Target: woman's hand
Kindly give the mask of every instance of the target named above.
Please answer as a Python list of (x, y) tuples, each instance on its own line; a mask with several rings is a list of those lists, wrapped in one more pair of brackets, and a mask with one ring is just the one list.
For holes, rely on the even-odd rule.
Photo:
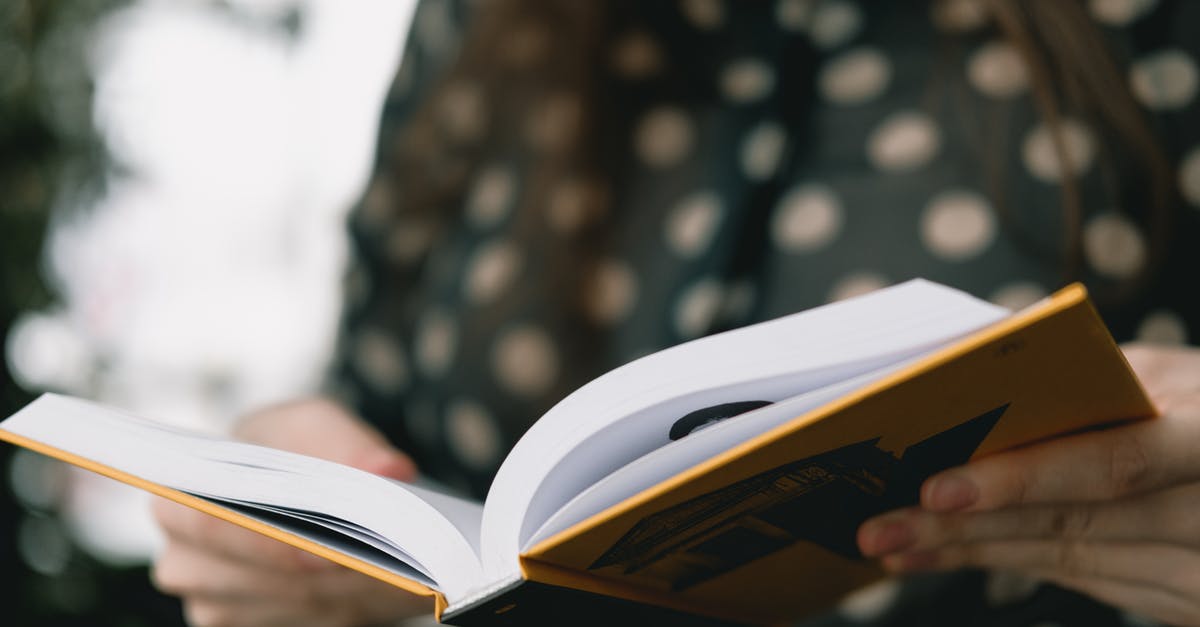
[(932, 477), (922, 487), (921, 506), (882, 515), (863, 524), (859, 531), (859, 546), (866, 555), (879, 557), (893, 573), (968, 567), (1017, 572), (1083, 592), (1108, 603), (1171, 624), (1200, 625), (1200, 349), (1131, 346), (1124, 352), (1161, 413), (1159, 418), (994, 455)]
[[(155, 499), (154, 514), (166, 537), (166, 544), (154, 562), (153, 581), (160, 590), (181, 597), (188, 622), (196, 626), (256, 626), (269, 625), (341, 627), (379, 623), (433, 611), (431, 602), (254, 532), (165, 499)], [(238, 426), (239, 439), (328, 459), (401, 480), (414, 479), (417, 470), (408, 457), (391, 447), (378, 432), (331, 402), (308, 400), (275, 407), (249, 416)]]

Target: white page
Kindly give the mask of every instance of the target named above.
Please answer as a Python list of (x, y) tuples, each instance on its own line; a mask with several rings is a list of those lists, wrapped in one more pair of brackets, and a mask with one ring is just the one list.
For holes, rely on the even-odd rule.
[(219, 499), (212, 499), (197, 495), (216, 504), (233, 509), (246, 516), (264, 524), (278, 528), (298, 536), (303, 537), (338, 552), (355, 558), (435, 589), (439, 587), (428, 574), (420, 571), (409, 561), (398, 558), (390, 553), (381, 552), (378, 548), (348, 537), (339, 531), (333, 531), (329, 533), (313, 532), (304, 519), (298, 519), (291, 513), (279, 513), (257, 506), (247, 506)]
[[(418, 562), (448, 597), (459, 598), (478, 583), (480, 568), (473, 541), (463, 536), (456, 524), (470, 528), (466, 506), (458, 502), (453, 522), (419, 496), (427, 491), (328, 461), (179, 430), (80, 399), (46, 394), (0, 424), (0, 428), (148, 481), (195, 494), (220, 497), (234, 502), (259, 503), (275, 508), (319, 512), (369, 528)], [(327, 537), (313, 540), (328, 543)]]
[[(316, 477), (326, 479), (341, 476), (348, 482), (352, 482), (363, 473), (359, 470), (321, 460), (272, 448), (248, 445), (242, 442), (221, 439), (212, 443), (207, 458), (226, 463), (239, 465), (252, 464), (271, 469), (284, 469), (297, 474), (311, 474), (316, 472)], [(460, 532), (472, 547), (474, 554), (478, 556), (483, 507), (481, 503), (455, 494), (446, 493), (449, 488), (428, 480), (409, 483), (382, 477), (400, 488), (419, 497), (422, 501), (435, 509)], [(272, 496), (264, 495), (264, 499)]]
[(481, 553), (486, 581), (505, 579), (518, 572), (518, 551), (550, 517), (573, 498), (617, 469), (670, 442), (666, 434), (672, 423), (692, 408), (750, 399), (776, 402), (901, 361), (1004, 318), (1009, 311), (955, 290), (919, 279), (859, 297), (697, 340), (647, 356), (601, 376), (562, 400), (527, 431), (501, 466), (485, 504)]
[(541, 526), (522, 546), (523, 551), (559, 532), (670, 478), (733, 447), (807, 412), (820, 407), (870, 383), (880, 379), (910, 363), (906, 361), (849, 380), (824, 387), (722, 421), (652, 451), (603, 478), (570, 501)]
[(425, 580), (432, 581), (432, 576), (418, 561), (372, 530), (353, 523), (317, 512), (291, 509), (257, 503), (232, 500), (198, 493), (191, 494), (244, 513), (252, 511), (260, 517), (286, 518), (326, 529), (339, 535), (348, 536), (348, 540), (361, 543), (420, 573)]

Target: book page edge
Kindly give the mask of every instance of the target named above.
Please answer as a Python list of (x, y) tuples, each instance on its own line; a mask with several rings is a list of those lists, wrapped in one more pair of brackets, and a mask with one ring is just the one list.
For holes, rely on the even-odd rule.
[(339, 552), (297, 535), (276, 528), (206, 500), (169, 487), (146, 480), (4, 429), (0, 427), (0, 439), (13, 444), (112, 479), (192, 508), (326, 559), (416, 595), (435, 598), (437, 606), (444, 607), (445, 603), (442, 593), (420, 583), (399, 576), (377, 566)]

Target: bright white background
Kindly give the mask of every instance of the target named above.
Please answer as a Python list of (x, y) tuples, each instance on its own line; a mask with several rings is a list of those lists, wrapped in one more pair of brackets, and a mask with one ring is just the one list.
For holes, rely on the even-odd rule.
[[(136, 414), (219, 433), (242, 411), (314, 390), (330, 355), (338, 316), (345, 247), (344, 216), (362, 190), (371, 163), (380, 106), (409, 30), (414, 0), (230, 0), (226, 1), (136, 0), (96, 26), (90, 60), (96, 83), (95, 122), (113, 155), (128, 171), (112, 177), (102, 198), (87, 207), (57, 207), (44, 271), (62, 303), (51, 310), (30, 312), (14, 326), (5, 353), (16, 378), (29, 390), (58, 390), (111, 403)], [(147, 495), (88, 473), (47, 467), (31, 458), (14, 461), (12, 481), (30, 503), (56, 498), (37, 491), (58, 485), (58, 503), (74, 541), (98, 557), (114, 563), (136, 563), (149, 557), (160, 539), (146, 511)], [(49, 470), (69, 474), (59, 483), (34, 475)], [(288, 14), (298, 16), (294, 30), (282, 26)]]

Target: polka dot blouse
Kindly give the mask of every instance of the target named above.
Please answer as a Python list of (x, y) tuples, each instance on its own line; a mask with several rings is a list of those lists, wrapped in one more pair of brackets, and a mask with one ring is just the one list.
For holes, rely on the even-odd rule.
[[(469, 141), (488, 125), (487, 103), (469, 80), (434, 90), (453, 61), (474, 3), (424, 0), (383, 112), (375, 174), (351, 222), (356, 258), (348, 277), (345, 323), (330, 388), (414, 454), (426, 473), (480, 496), (507, 450), (535, 418), (574, 388), (630, 359), (695, 337), (812, 307), (920, 275), (1013, 308), (1031, 303), (1065, 283), (1061, 251), (1065, 237), (1062, 182), (1067, 175), (1079, 181), (1079, 278), (1101, 296), (1136, 278), (1136, 288), (1099, 303), (1117, 339), (1195, 344), (1200, 336), (1200, 3), (1183, 0), (1092, 0), (1081, 3), (1105, 38), (1170, 162), (1176, 188), (1170, 232), (1155, 236), (1148, 225), (1149, 191), (1129, 188), (1098, 136), (1101, 130), (1068, 113), (1051, 129), (1036, 106), (1030, 67), (992, 24), (980, 0), (929, 3), (826, 0), (636, 2), (616, 19), (605, 40), (603, 114), (615, 136), (606, 139), (602, 182), (566, 177), (553, 181), (533, 221), (516, 218), (532, 187), (527, 155), (554, 141), (571, 117), (571, 94), (548, 94), (504, 145), (486, 146), (449, 214), (457, 217), (432, 245), (402, 219), (406, 194), (396, 179), (393, 146), (408, 117), (434, 96), (444, 131)], [(1069, 592), (1009, 576), (965, 573), (917, 578), (870, 587), (813, 624), (1058, 625), (1149, 624)], [(560, 267), (561, 250), (588, 249), (587, 265)]]

